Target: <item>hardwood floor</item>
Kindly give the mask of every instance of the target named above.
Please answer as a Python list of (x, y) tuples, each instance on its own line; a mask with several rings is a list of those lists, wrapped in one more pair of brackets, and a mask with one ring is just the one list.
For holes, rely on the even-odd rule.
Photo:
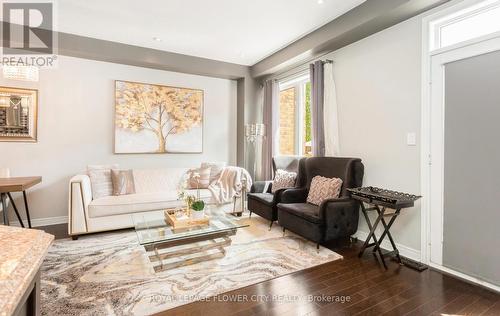
[[(430, 269), (419, 272), (391, 261), (387, 263), (389, 268), (386, 272), (368, 251), (361, 260), (357, 256), (361, 242), (351, 246), (328, 246), (345, 258), (340, 260), (225, 293), (203, 302), (195, 302), (166, 311), (157, 315), (214, 315), (218, 316), (231, 315), (369, 315), (478, 315), (488, 316), (500, 315), (500, 295), (478, 286), (472, 285), (455, 278)], [(40, 228), (55, 235), (56, 239), (67, 237), (67, 225), (54, 225)]]

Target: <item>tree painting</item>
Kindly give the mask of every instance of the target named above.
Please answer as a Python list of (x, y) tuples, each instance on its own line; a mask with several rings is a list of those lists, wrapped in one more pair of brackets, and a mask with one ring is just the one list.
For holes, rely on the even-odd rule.
[[(169, 147), (169, 140), (177, 136), (188, 135), (187, 137), (197, 137), (201, 142), (201, 129), (203, 113), (203, 91), (199, 90), (121, 81), (116, 81), (116, 99), (115, 122), (116, 128), (134, 134), (146, 138), (155, 137), (157, 147), (155, 152), (160, 153), (170, 152)], [(199, 135), (188, 133), (198, 127)], [(178, 138), (184, 142), (189, 142), (189, 138)], [(114, 141), (122, 141), (120, 134), (120, 139)]]

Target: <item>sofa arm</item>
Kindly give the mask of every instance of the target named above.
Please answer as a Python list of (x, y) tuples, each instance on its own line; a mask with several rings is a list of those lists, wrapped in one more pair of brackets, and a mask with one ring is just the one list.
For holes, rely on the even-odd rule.
[(272, 181), (257, 181), (253, 183), (251, 187), (250, 193), (264, 193), (264, 190), (266, 189), (266, 185), (267, 187), (266, 193), (270, 193), (271, 191)]
[(324, 220), (326, 228), (325, 236), (325, 240), (335, 239), (341, 237), (347, 237), (352, 235), (357, 231), (359, 216), (359, 204), (355, 199), (347, 198), (343, 198), (331, 199), (323, 201), (320, 206), (319, 217)]
[(305, 203), (307, 199), (308, 192), (307, 188), (294, 188), (292, 189), (288, 189), (284, 190), (281, 194), (281, 203), (289, 204), (294, 203)]
[(75, 235), (88, 232), (88, 206), (92, 200), (92, 193), (90, 179), (88, 175), (76, 175), (70, 179), (69, 186), (69, 194), (68, 217), (68, 231), (69, 235)]

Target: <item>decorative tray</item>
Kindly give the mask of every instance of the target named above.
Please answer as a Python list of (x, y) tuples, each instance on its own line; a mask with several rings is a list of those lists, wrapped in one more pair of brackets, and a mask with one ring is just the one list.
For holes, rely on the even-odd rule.
[(395, 191), (379, 188), (370, 186), (368, 187), (363, 187), (351, 189), (347, 189), (351, 194), (353, 198), (359, 197), (357, 198), (361, 200), (372, 203), (380, 202), (381, 205), (406, 207), (413, 206), (414, 202), (415, 201), (421, 198), (421, 196)]
[(164, 213), (166, 222), (170, 225), (175, 229), (183, 228), (187, 228), (201, 226), (207, 226), (210, 222), (210, 218), (205, 214), (203, 218), (195, 219), (185, 214), (189, 214), (188, 210), (184, 210), (184, 215), (178, 218), (175, 213), (177, 211), (174, 209), (168, 209), (164, 211)]

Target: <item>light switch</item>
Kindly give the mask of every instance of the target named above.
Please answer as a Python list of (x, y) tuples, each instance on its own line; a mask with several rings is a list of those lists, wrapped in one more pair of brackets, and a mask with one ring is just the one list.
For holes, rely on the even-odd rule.
[(407, 134), (407, 145), (410, 146), (416, 146), (416, 133), (412, 132), (408, 133)]

